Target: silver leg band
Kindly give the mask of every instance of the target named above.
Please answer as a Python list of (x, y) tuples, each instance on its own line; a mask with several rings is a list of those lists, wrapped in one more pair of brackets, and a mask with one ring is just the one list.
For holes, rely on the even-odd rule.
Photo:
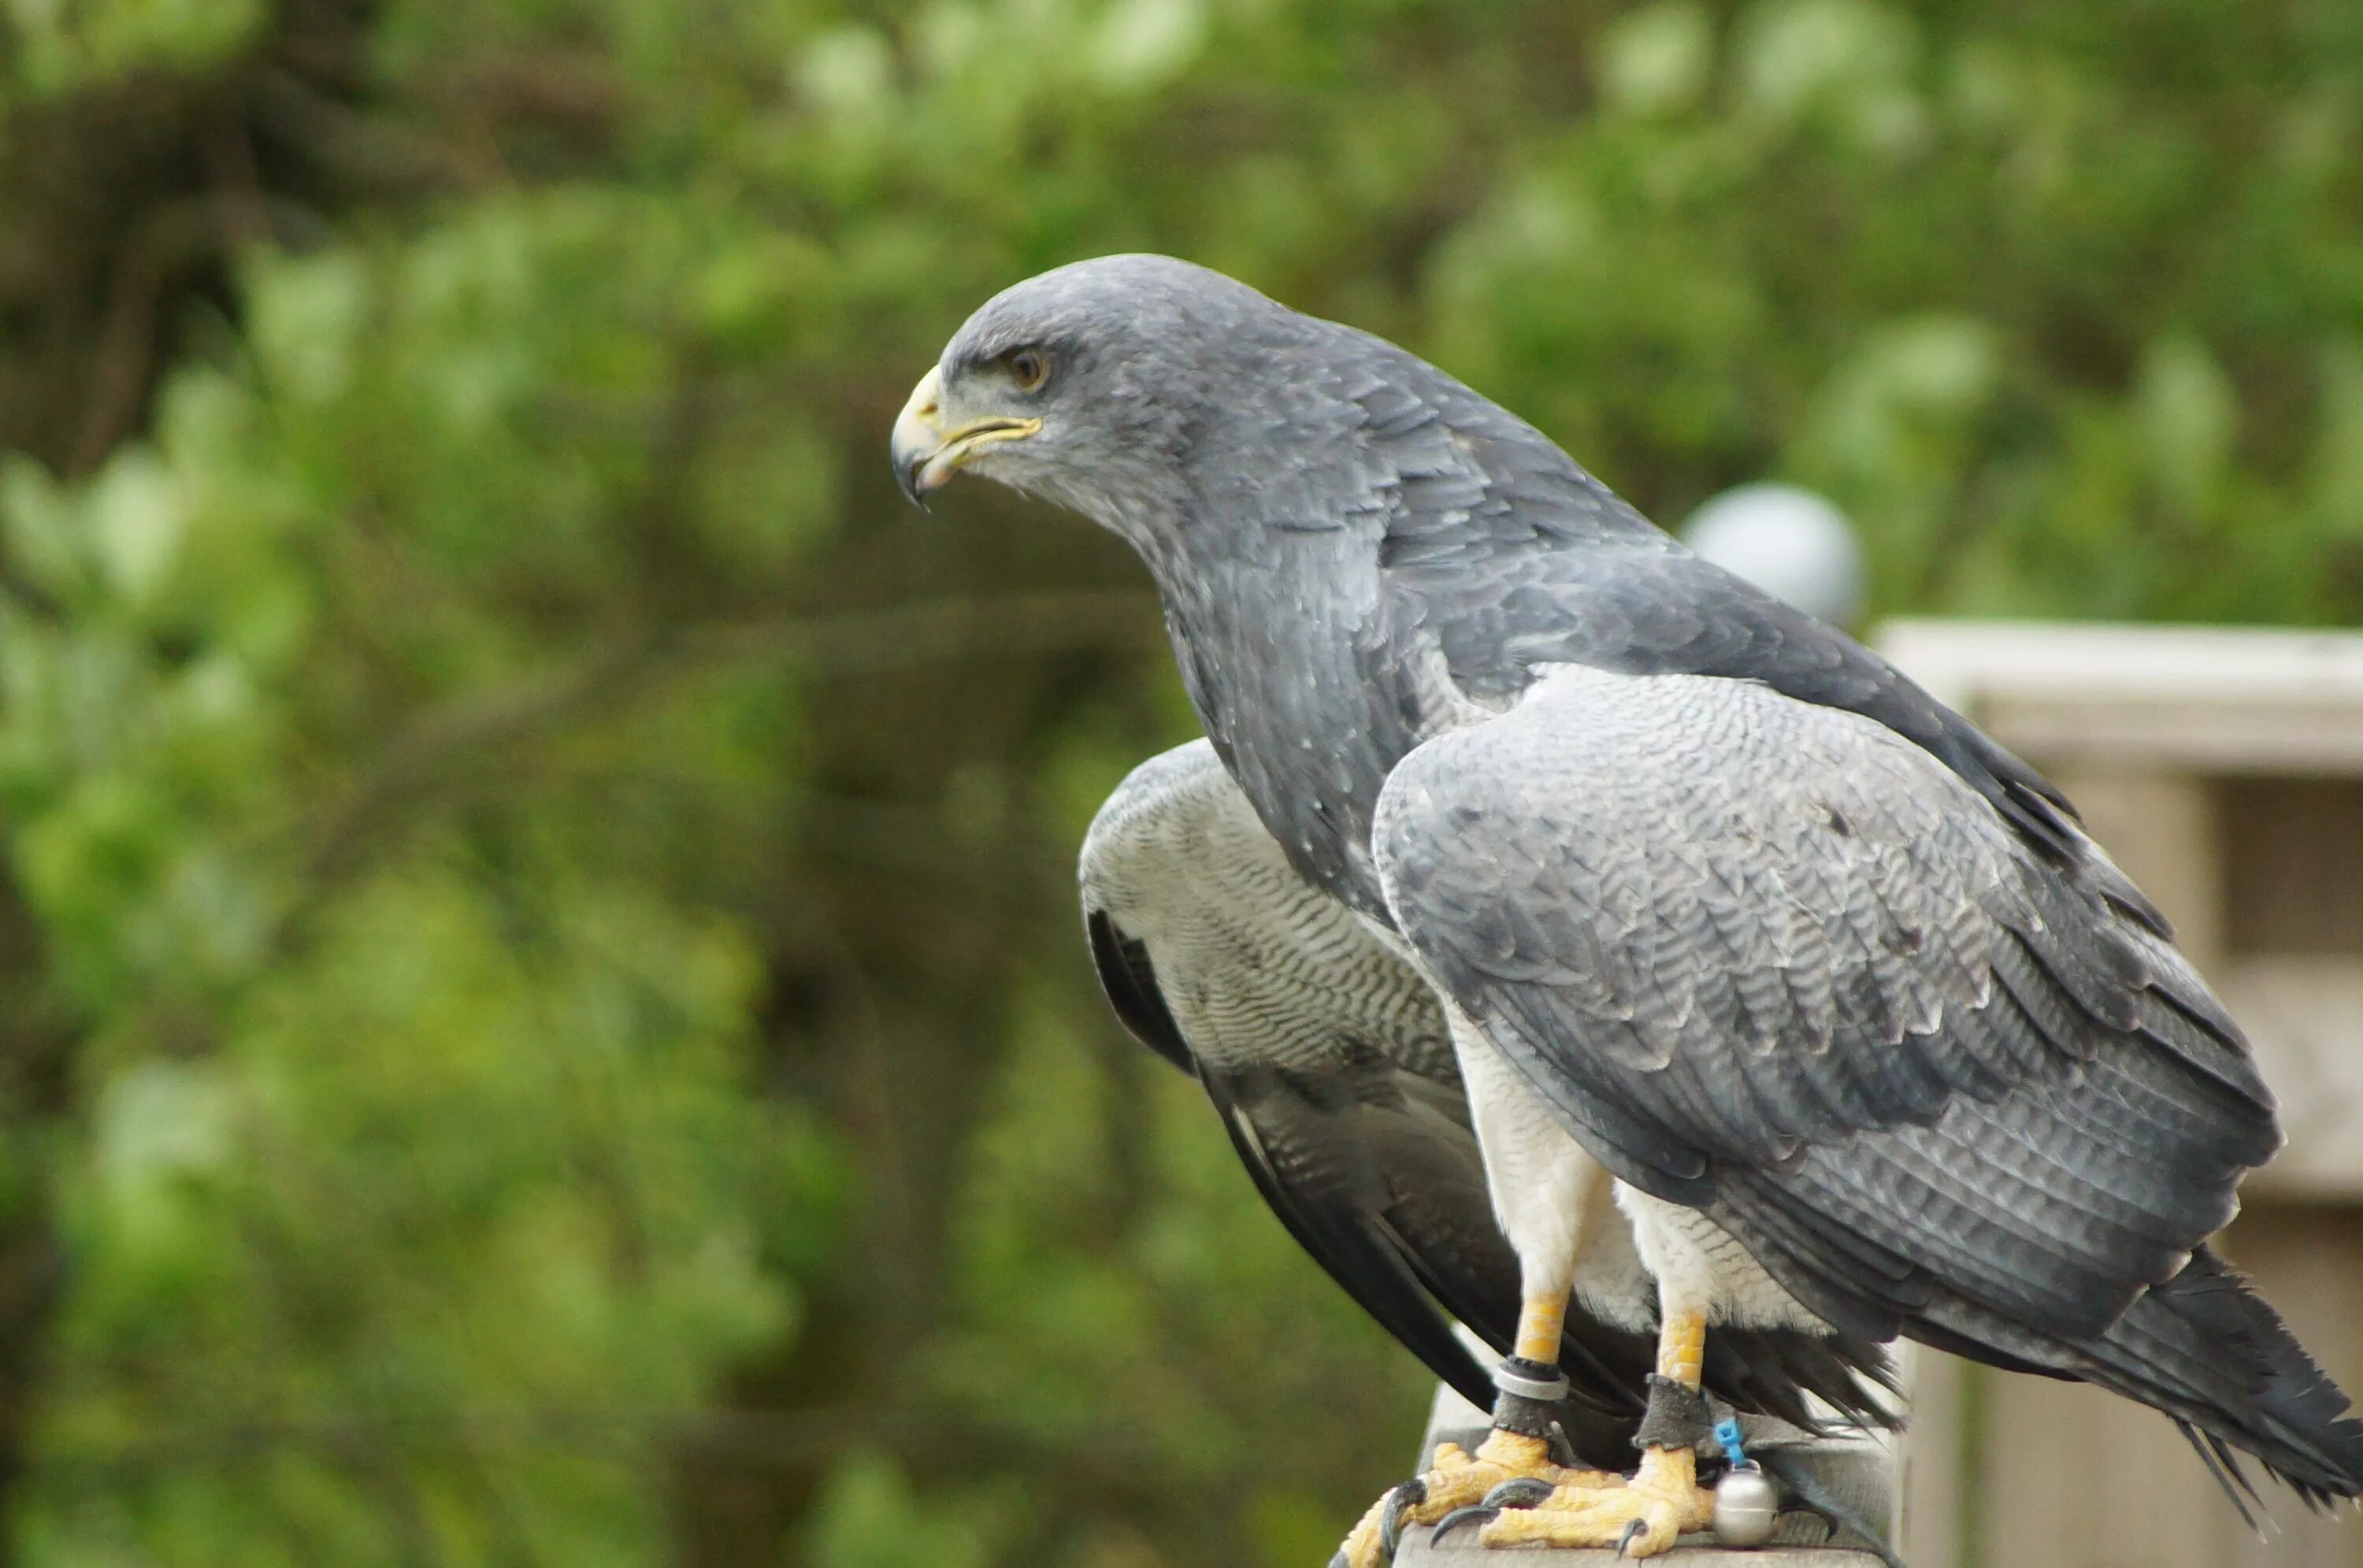
[(1555, 1404), (1569, 1397), (1571, 1386), (1563, 1372), (1536, 1362), (1513, 1357), (1493, 1368), (1492, 1378), (1497, 1390), (1545, 1404)]

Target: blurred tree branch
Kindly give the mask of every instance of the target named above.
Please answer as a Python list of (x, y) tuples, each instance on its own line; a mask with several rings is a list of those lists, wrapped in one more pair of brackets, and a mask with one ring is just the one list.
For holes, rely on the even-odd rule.
[[(50, 1371), (50, 1329), (64, 1282), (66, 1261), (53, 1210), (55, 1173), (50, 1144), (71, 1101), (73, 1053), (81, 1035), (55, 1002), (39, 923), (26, 904), (14, 866), (0, 866), (0, 995), (9, 999), (0, 1016), (0, 1172), (6, 1175), (7, 1199), (0, 1209), (0, 1518), (16, 1497), (29, 1462), (27, 1445)], [(0, 1568), (19, 1560), (13, 1532), (0, 1529)]]
[(838, 679), (956, 661), (1018, 659), (1089, 650), (1148, 651), (1158, 646), (1161, 625), (1154, 597), (1136, 591), (1110, 591), (949, 598), (874, 611), (654, 632), (609, 648), (574, 668), (489, 692), (472, 693), (421, 715), (395, 732), (338, 804), (301, 836), (310, 845), (305, 882), (316, 890), (292, 923), (300, 926), (324, 888), (351, 876), (374, 845), (396, 828), (405, 812), (472, 777), (514, 785), (515, 772), (480, 772), (487, 762), (573, 723), (614, 722), (628, 705), (654, 699), (662, 684), (716, 664), (776, 661), (793, 665), (818, 679)]

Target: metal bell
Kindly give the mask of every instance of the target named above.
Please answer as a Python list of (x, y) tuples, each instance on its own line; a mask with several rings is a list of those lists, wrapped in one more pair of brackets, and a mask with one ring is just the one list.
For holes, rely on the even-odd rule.
[(1756, 1464), (1747, 1463), (1729, 1468), (1715, 1485), (1713, 1518), (1714, 1530), (1719, 1544), (1731, 1547), (1757, 1547), (1768, 1542), (1774, 1531), (1778, 1510), (1777, 1498), (1772, 1483)]

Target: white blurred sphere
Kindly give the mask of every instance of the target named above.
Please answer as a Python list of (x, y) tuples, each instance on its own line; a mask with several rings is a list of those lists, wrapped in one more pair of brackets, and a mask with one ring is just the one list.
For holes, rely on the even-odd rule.
[(1863, 598), (1863, 565), (1859, 544), (1847, 517), (1827, 499), (1793, 486), (1757, 482), (1728, 490), (1700, 505), (1680, 530), (1680, 536), (1695, 553), (1825, 622), (1843, 627), (1852, 623)]

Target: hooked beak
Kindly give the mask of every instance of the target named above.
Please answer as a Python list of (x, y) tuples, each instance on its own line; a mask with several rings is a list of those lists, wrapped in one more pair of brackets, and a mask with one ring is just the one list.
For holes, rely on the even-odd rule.
[(996, 442), (1022, 439), (1037, 433), (1043, 425), (1039, 417), (988, 416), (973, 420), (949, 433), (944, 430), (941, 418), (941, 370), (934, 367), (921, 379), (893, 425), (891, 451), (897, 481), (907, 499), (925, 509), (926, 493), (937, 489), (981, 448)]

